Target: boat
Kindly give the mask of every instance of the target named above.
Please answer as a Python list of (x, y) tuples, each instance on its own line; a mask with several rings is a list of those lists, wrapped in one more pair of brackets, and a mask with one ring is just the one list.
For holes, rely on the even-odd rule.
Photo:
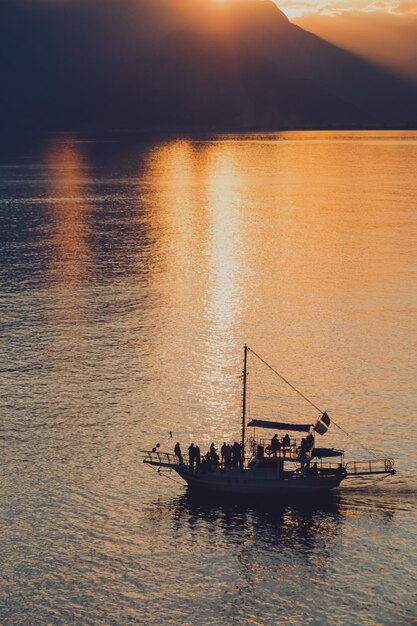
[[(235, 454), (231, 457), (219, 459), (214, 448), (201, 463), (191, 458), (188, 463), (183, 460), (181, 452), (177, 449), (178, 454), (161, 451), (159, 444), (151, 450), (142, 450), (144, 463), (158, 468), (158, 473), (175, 472), (193, 492), (268, 497), (281, 497), (300, 494), (308, 495), (334, 490), (346, 479), (380, 475), (382, 477), (395, 474), (394, 460), (390, 458), (375, 458), (367, 460), (344, 462), (344, 450), (316, 445), (316, 437), (324, 436), (334, 422), (326, 411), (322, 411), (309, 399), (246, 344), (244, 348), (241, 434), (240, 443), (234, 444)], [(319, 416), (310, 423), (299, 423), (253, 419), (247, 420), (247, 385), (249, 352), (255, 356), (296, 393), (315, 408)], [(257, 436), (258, 431), (272, 430), (276, 433), (272, 439)], [(277, 432), (286, 433), (281, 441), (278, 437)], [(252, 435), (247, 437), (248, 429), (253, 429)]]

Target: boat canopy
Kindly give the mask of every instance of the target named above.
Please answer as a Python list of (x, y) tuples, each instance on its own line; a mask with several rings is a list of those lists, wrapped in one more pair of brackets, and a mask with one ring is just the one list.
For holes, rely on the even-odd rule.
[(248, 427), (256, 427), (269, 429), (289, 431), (309, 432), (312, 426), (303, 424), (302, 425), (280, 422), (276, 422), (260, 420), (253, 419), (249, 422)]

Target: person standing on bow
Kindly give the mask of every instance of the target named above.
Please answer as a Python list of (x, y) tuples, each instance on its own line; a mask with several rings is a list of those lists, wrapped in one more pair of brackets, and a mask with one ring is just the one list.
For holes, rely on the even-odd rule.
[(179, 464), (183, 465), (183, 459), (181, 450), (179, 442), (178, 441), (175, 445), (174, 449), (174, 453), (177, 457), (179, 461)]
[(194, 443), (191, 443), (191, 444), (188, 449), (189, 457), (189, 469), (192, 473), (194, 471), (195, 459), (195, 448)]

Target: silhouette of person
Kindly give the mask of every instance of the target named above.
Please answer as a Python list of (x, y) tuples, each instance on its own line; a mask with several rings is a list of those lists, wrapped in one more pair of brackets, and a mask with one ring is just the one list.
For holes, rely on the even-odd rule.
[(238, 456), (239, 458), (238, 449), (238, 443), (235, 441), (232, 446), (232, 466), (237, 466), (238, 464)]
[(194, 450), (195, 460), (195, 468), (197, 472), (200, 468), (201, 462), (201, 454), (199, 446), (197, 445)]
[(273, 456), (277, 457), (277, 453), (280, 447), (280, 442), (279, 442), (277, 434), (275, 434), (271, 440), (270, 446), (273, 453)]
[(311, 432), (306, 438), (306, 447), (307, 451), (309, 451), (313, 449), (314, 445), (314, 436)]
[(225, 453), (225, 462), (224, 460), (225, 467), (231, 467), (232, 463), (232, 445), (231, 447), (228, 443), (226, 446)]
[(219, 456), (215, 447), (214, 443), (212, 443), (210, 447), (210, 451), (209, 451), (211, 463), (214, 465), (218, 465), (219, 463)]
[(302, 438), (300, 446), (297, 450), (298, 456), (301, 458), (307, 458), (306, 447), (306, 439), (304, 438)]
[(174, 449), (174, 453), (178, 458), (180, 464), (182, 465), (183, 463), (183, 459), (181, 450), (179, 442), (178, 441), (175, 445)]
[(204, 472), (210, 471), (211, 467), (211, 456), (210, 452), (208, 452), (203, 456), (202, 463), (202, 468)]
[(227, 450), (227, 445), (224, 441), (223, 444), (221, 447), (221, 462), (224, 467), (225, 465)]
[(189, 455), (189, 469), (190, 471), (194, 471), (195, 459), (195, 448), (194, 443), (191, 443), (191, 444), (188, 449)]
[(288, 436), (288, 432), (284, 437), (282, 443), (283, 448), (290, 447), (291, 444), (289, 434)]
[(233, 466), (237, 467), (240, 463), (241, 459), (241, 446), (236, 440), (233, 444), (232, 451), (232, 462)]

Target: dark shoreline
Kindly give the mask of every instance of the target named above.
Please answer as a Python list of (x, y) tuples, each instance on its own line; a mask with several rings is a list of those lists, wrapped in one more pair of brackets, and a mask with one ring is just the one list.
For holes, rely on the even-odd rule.
[(152, 138), (165, 137), (210, 137), (214, 135), (239, 134), (243, 135), (267, 133), (302, 132), (382, 132), (387, 131), (410, 132), (417, 131), (417, 121), (409, 124), (393, 125), (366, 125), (361, 126), (353, 125), (304, 126), (284, 126), (276, 128), (258, 126), (248, 127), (230, 126), (211, 128), (187, 128), (183, 127), (173, 128), (122, 128), (100, 127), (80, 127), (36, 128), (9, 128), (0, 130), (0, 140), (27, 138), (37, 138), (47, 135), (64, 134), (79, 134), (97, 136), (109, 135), (113, 136), (139, 136)]

